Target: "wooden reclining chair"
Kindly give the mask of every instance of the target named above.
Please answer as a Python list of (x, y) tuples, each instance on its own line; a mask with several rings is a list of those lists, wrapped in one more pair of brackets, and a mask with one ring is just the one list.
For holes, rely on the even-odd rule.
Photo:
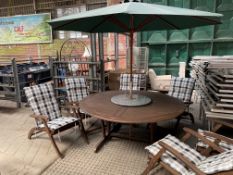
[[(65, 83), (67, 95), (68, 103), (70, 105), (75, 106), (79, 109), (75, 112), (79, 113), (81, 118), (91, 117), (91, 116), (80, 109), (79, 104), (79, 102), (90, 94), (89, 89), (86, 82), (85, 78), (81, 77), (71, 77), (69, 78), (65, 78)], [(100, 128), (94, 128), (93, 130), (89, 130), (86, 132), (90, 132), (94, 130), (98, 129)], [(92, 127), (91, 125), (90, 129)]]
[[(80, 101), (89, 95), (89, 92), (87, 84), (85, 78), (81, 77), (73, 77), (69, 78), (65, 78), (65, 84), (67, 95), (67, 97), (69, 104), (79, 106), (79, 101)], [(84, 112), (79, 111), (82, 113)]]
[(169, 95), (176, 98), (180, 99), (185, 104), (186, 108), (185, 112), (179, 116), (177, 118), (176, 127), (175, 125), (176, 130), (177, 130), (181, 119), (186, 116), (189, 116), (193, 124), (194, 122), (194, 116), (189, 111), (189, 105), (192, 104), (191, 98), (192, 96), (193, 88), (194, 90), (195, 80), (192, 78), (188, 78), (172, 77), (170, 87), (168, 94)]
[[(132, 74), (132, 90), (134, 91), (147, 90), (145, 89), (146, 87), (146, 75), (144, 74)], [(130, 74), (124, 73), (120, 75), (120, 86), (119, 90), (124, 91), (129, 91), (130, 89)], [(132, 134), (132, 126), (134, 125), (130, 124), (129, 127), (129, 138), (131, 138)]]
[[(145, 148), (150, 152), (150, 159), (147, 168), (144, 170), (143, 175), (147, 175), (153, 168), (159, 164), (173, 175), (203, 175), (207, 174), (218, 175), (229, 175), (233, 174), (233, 150), (228, 150), (226, 151), (217, 144), (217, 142), (212, 142), (207, 139), (202, 135), (188, 128), (184, 128), (186, 133), (184, 137), (183, 137), (181, 141), (174, 136), (168, 135), (164, 138), (157, 142)], [(201, 154), (191, 147), (183, 142), (182, 141), (186, 141), (191, 135), (196, 137), (201, 140), (206, 144), (208, 144), (211, 148), (220, 153), (215, 155), (207, 157)], [(219, 140), (224, 141), (228, 143), (233, 144), (233, 140), (222, 136), (217, 136), (217, 134), (209, 132), (204, 132)]]
[(62, 158), (64, 157), (58, 148), (54, 140), (53, 135), (58, 134), (63, 131), (70, 128), (74, 127), (78, 124), (82, 135), (87, 143), (88, 143), (88, 139), (85, 131), (83, 125), (82, 121), (78, 114), (77, 112), (76, 114), (76, 109), (73, 105), (69, 108), (73, 110), (72, 118), (71, 116), (62, 116), (62, 115), (55, 97), (53, 87), (51, 82), (50, 82), (48, 83), (47, 83), (36, 85), (29, 87), (25, 87), (24, 89), (28, 102), (31, 107), (34, 114), (30, 115), (35, 119), (36, 123), (36, 127), (32, 128), (29, 133), (28, 136), (29, 140), (35, 134), (43, 131), (47, 133), (58, 155)]
[[(132, 74), (133, 81), (131, 82), (133, 83), (132, 88), (133, 91), (139, 91), (146, 87), (145, 82), (146, 84), (146, 75), (144, 74)], [(120, 86), (119, 90), (125, 91), (129, 91), (130, 89), (130, 74), (121, 74), (120, 77)]]
[[(208, 118), (212, 123), (213, 126), (211, 130), (213, 132), (204, 131), (200, 129), (198, 129), (198, 133), (202, 135), (207, 139), (213, 142), (215, 141), (216, 143), (226, 151), (229, 150), (233, 150), (233, 144), (226, 142), (221, 139), (218, 137), (225, 137), (215, 133), (216, 132), (222, 127), (224, 126), (233, 129), (233, 123), (231, 120), (227, 120), (214, 118)], [(212, 153), (211, 151), (212, 151), (211, 147), (210, 147), (201, 140), (199, 139), (196, 145), (196, 149), (204, 155), (208, 155)], [(218, 140), (214, 139), (216, 138), (219, 138)], [(211, 136), (214, 135), (214, 137)]]

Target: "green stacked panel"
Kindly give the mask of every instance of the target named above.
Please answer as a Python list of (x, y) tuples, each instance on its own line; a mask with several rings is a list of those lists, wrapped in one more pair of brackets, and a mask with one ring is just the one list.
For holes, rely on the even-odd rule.
[(158, 45), (154, 45), (150, 47), (151, 49), (149, 51), (149, 64), (148, 64), (150, 68), (153, 68), (155, 70), (156, 74), (165, 74), (166, 69), (165, 68), (166, 64), (165, 60), (166, 62), (165, 55), (165, 46)]
[(173, 45), (168, 45), (167, 52), (167, 59), (166, 70), (166, 74), (171, 74), (175, 76), (177, 76), (178, 72), (179, 64), (179, 62), (185, 62), (188, 55), (187, 54), (187, 46), (184, 44), (171, 44)]
[(171, 74), (175, 76), (178, 75), (179, 66), (179, 62), (183, 61), (188, 63), (193, 56), (200, 55), (233, 55), (233, 0), (144, 0), (143, 2), (160, 4), (165, 5), (200, 10), (219, 13), (223, 14), (224, 16), (222, 19), (222, 24), (213, 26), (196, 27), (191, 29), (181, 30), (167, 30), (159, 31), (141, 32), (141, 45), (149, 47), (149, 67), (155, 69), (156, 73), (161, 74)]

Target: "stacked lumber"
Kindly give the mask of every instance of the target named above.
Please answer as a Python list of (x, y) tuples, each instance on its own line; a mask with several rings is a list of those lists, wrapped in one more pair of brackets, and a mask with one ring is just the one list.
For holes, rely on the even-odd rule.
[(197, 94), (201, 97), (201, 103), (207, 117), (215, 118), (228, 119), (233, 119), (233, 56), (194, 56), (190, 64), (192, 68), (191, 75), (196, 81), (196, 90)]

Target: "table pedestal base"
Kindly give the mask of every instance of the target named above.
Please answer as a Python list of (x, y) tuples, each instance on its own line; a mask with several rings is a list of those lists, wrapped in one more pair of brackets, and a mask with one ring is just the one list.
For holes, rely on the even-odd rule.
[(107, 122), (107, 132), (105, 129), (105, 125), (103, 120), (101, 120), (102, 126), (102, 130), (103, 138), (97, 145), (95, 151), (95, 153), (97, 153), (107, 141), (111, 139), (111, 136), (110, 135), (112, 131), (111, 130), (111, 123), (109, 122)]
[(150, 132), (150, 139), (149, 141), (144, 139), (139, 139), (134, 137), (122, 135), (120, 134), (114, 134), (120, 129), (115, 127), (111, 128), (111, 122), (107, 122), (107, 126), (104, 125), (104, 121), (100, 121), (102, 122), (102, 132), (103, 136), (102, 140), (98, 143), (96, 147), (95, 152), (96, 153), (103, 147), (105, 143), (111, 139), (113, 137), (124, 139), (136, 141), (149, 143), (153, 143), (155, 138), (154, 135), (155, 130), (157, 125), (156, 123), (149, 124)]
[(111, 98), (111, 102), (118, 105), (125, 106), (143, 106), (148, 104), (151, 103), (151, 98), (148, 97), (144, 95), (136, 94), (132, 94), (132, 98), (130, 98), (129, 94), (118, 94), (120, 95), (116, 95)]

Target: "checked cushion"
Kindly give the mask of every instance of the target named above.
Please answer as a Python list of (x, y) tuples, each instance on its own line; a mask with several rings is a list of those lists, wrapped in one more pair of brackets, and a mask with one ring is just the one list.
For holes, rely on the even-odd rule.
[(61, 117), (60, 108), (59, 110), (58, 104), (55, 97), (53, 87), (51, 82), (48, 83), (40, 84), (24, 88), (24, 91), (26, 95), (28, 102), (32, 109), (35, 115), (42, 115), (47, 116), (49, 121)]
[(69, 102), (77, 102), (81, 100), (89, 95), (88, 89), (85, 78), (75, 77), (76, 78), (70, 77), (72, 78), (66, 78), (65, 80), (65, 84), (67, 91), (67, 97)]
[(169, 95), (173, 97), (177, 98), (183, 101), (184, 102), (190, 102), (191, 100), (193, 89), (194, 89), (195, 81), (193, 78), (188, 78), (172, 77), (170, 87), (168, 94)]

